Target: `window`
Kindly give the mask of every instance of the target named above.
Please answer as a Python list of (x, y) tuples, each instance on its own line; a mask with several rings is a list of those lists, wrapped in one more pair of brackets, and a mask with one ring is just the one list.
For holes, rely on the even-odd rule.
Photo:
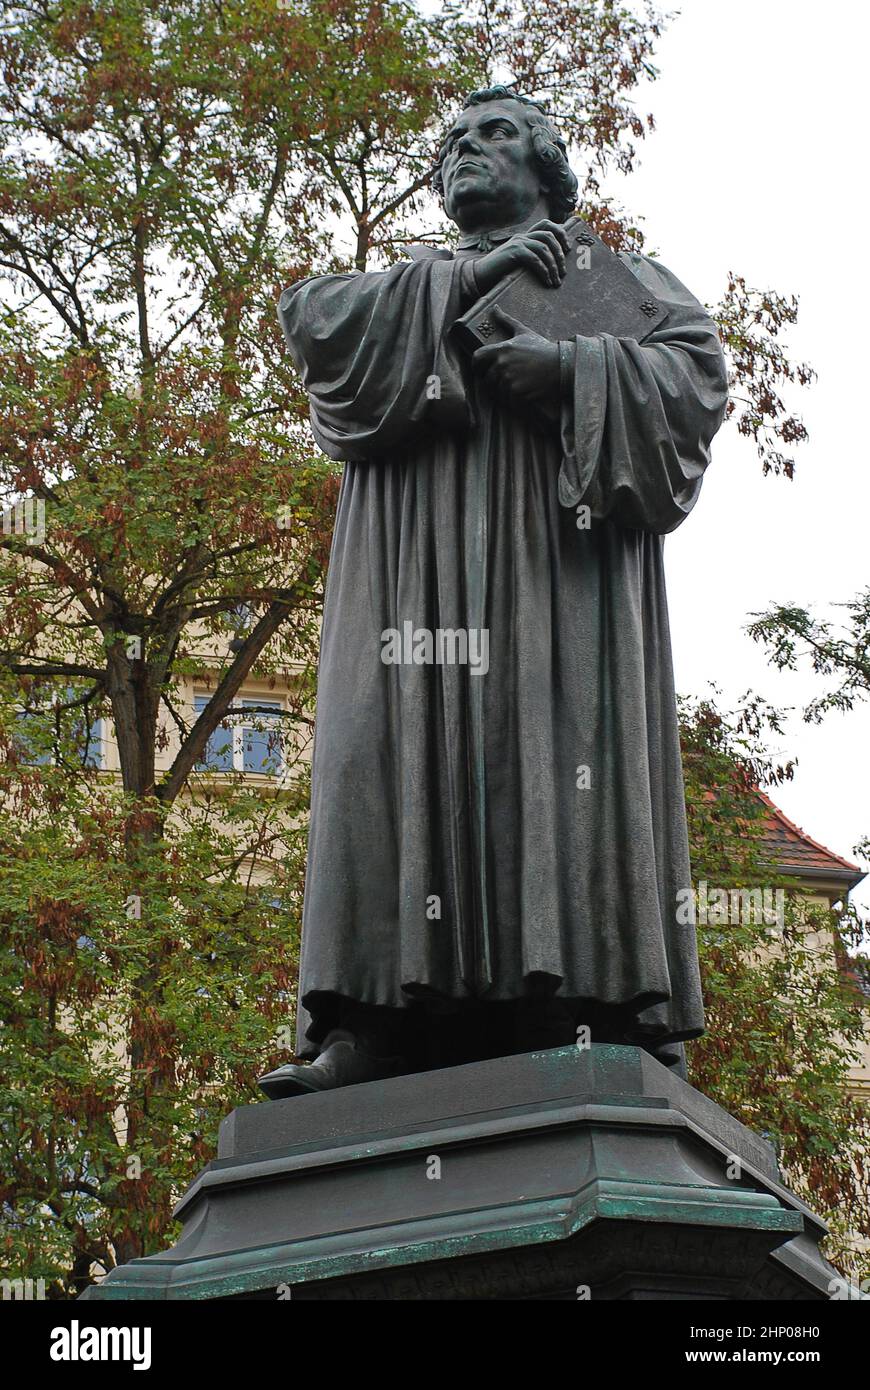
[(233, 634), (228, 643), (229, 651), (238, 652), (244, 644), (245, 639), (256, 621), (256, 615), (254, 611), (248, 604), (241, 602), (229, 610), (221, 613), (220, 620), (223, 626), (231, 630)]
[[(43, 706), (20, 710), (15, 734), (22, 761), (32, 766), (50, 766), (58, 763), (61, 750), (65, 764), (80, 763), (83, 768), (96, 769), (104, 767), (104, 720), (100, 718), (88, 720), (80, 708), (71, 712), (58, 710), (52, 702)], [(74, 699), (78, 692), (70, 688), (59, 694), (59, 704)]]
[(102, 768), (104, 764), (104, 750), (103, 746), (104, 728), (104, 722), (101, 718), (92, 722), (89, 729), (83, 719), (76, 724), (74, 731), (77, 743), (81, 746), (83, 757), (83, 765), (88, 768)]
[[(244, 772), (276, 775), (281, 769), (281, 748), (280, 719), (261, 712), (256, 717), (256, 724), (243, 726), (243, 768)], [(244, 707), (258, 706), (261, 711), (267, 706), (280, 711), (280, 701), (251, 699), (241, 701)]]
[(15, 741), (21, 761), (30, 766), (47, 766), (53, 763), (52, 749), (54, 742), (53, 736), (44, 713), (39, 710), (18, 710), (15, 727)]
[[(246, 719), (240, 714), (231, 716), (217, 727), (209, 739), (204, 758), (196, 767), (213, 771), (238, 771), (255, 774), (275, 776), (281, 772), (283, 764), (279, 713), (283, 707), (280, 701), (251, 696), (239, 702), (241, 708), (256, 708), (257, 712)], [(210, 701), (210, 695), (198, 695), (193, 699), (197, 718)]]
[(220, 613), (220, 621), (224, 626), (237, 632), (248, 631), (253, 626), (256, 616), (253, 609), (246, 603), (240, 602), (233, 607)]
[[(214, 771), (229, 771), (233, 769), (233, 748), (234, 730), (229, 723), (221, 723), (211, 735), (206, 746), (205, 758), (196, 764), (198, 770), (208, 769)], [(208, 694), (194, 697), (194, 708), (197, 719), (212, 699)]]

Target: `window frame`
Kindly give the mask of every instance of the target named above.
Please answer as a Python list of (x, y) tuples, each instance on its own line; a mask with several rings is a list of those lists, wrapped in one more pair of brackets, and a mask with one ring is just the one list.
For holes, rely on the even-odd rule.
[[(199, 772), (224, 773), (239, 773), (249, 777), (263, 777), (273, 782), (283, 777), (286, 767), (283, 745), (283, 734), (279, 737), (274, 753), (275, 767), (259, 770), (245, 766), (245, 747), (246, 731), (254, 726), (245, 723), (245, 708), (267, 706), (279, 713), (285, 710), (285, 702), (280, 698), (261, 696), (250, 693), (235, 699), (233, 712), (220, 723), (210, 736), (206, 749), (206, 758), (197, 762), (195, 770)], [(207, 761), (210, 743), (221, 730), (231, 734), (230, 766), (216, 766)], [(194, 712), (197, 717), (214, 696), (205, 692), (194, 692)], [(269, 717), (261, 713), (256, 718), (266, 721)], [(280, 732), (281, 725), (279, 720), (274, 720), (275, 726)]]

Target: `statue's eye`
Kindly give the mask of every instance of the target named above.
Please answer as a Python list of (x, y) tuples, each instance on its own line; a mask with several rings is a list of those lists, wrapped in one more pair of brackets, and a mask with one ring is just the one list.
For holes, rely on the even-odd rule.
[(508, 138), (508, 132), (501, 128), (495, 128), (491, 134), (491, 140), (502, 139)]

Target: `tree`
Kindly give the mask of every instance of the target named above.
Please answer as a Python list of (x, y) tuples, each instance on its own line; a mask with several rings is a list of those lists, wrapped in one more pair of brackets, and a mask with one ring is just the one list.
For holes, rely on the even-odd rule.
[[(250, 100), (256, 63), (225, 79), (221, 7), (135, 4), (6, 6), (1, 38), (3, 135), (0, 169), (0, 261), (7, 277), (0, 337), (1, 478), (9, 503), (26, 493), (45, 514), (34, 534), (6, 528), (1, 555), (6, 762), (0, 792), (12, 820), (2, 913), (7, 958), (3, 1149), (9, 1253), (40, 1250), (40, 1272), (62, 1290), (87, 1279), (92, 1261), (125, 1260), (165, 1240), (173, 1193), (200, 1157), (197, 1142), (179, 1149), (179, 1134), (214, 1132), (220, 1106), (196, 1094), (214, 1083), (249, 1090), (257, 1056), (274, 1054), (277, 1012), (286, 1013), (298, 924), (301, 851), (274, 823), (279, 808), (290, 822), (304, 807), (304, 782), (264, 806), (243, 793), (179, 798), (247, 676), (293, 673), (296, 700), (289, 722), (303, 729), (313, 683), (321, 591), (336, 485), (335, 470), (314, 458), (300, 418), (298, 382), (282, 353), (274, 306), (288, 244), (297, 264), (313, 252), (315, 207), (293, 190), (288, 163), (293, 111), (268, 115)], [(183, 676), (210, 673), (198, 653), (204, 642), (226, 647), (227, 624), (242, 608), (247, 617), (205, 708), (194, 720), (176, 701)], [(88, 732), (101, 716), (111, 716), (120, 755), (119, 789), (84, 768)], [(278, 879), (269, 893), (232, 882), (244, 848)]]
[[(29, 718), (23, 744), (17, 689), (6, 677), (0, 695), (0, 746), (7, 762), (0, 785), (0, 936), (0, 1015), (3, 1019), (0, 1080), (0, 1263), (6, 1276), (45, 1279), (50, 1298), (77, 1294), (103, 1268), (166, 1244), (172, 1235), (171, 1202), (214, 1151), (215, 1131), (229, 1104), (252, 1099), (256, 1058), (272, 1059), (292, 1045), (287, 1020), (294, 983), (304, 864), (306, 783), (302, 777), (271, 798), (222, 785), (200, 789), (163, 828), (161, 854), (150, 844), (131, 856), (131, 825), (150, 808), (96, 768), (82, 770), (82, 731)], [(241, 858), (270, 869), (268, 880), (256, 883), (238, 873)]]
[[(318, 50), (337, 64), (337, 76), (316, 92), (304, 155), (309, 186), (322, 204), (351, 225), (354, 264), (364, 270), (370, 257), (395, 252), (405, 240), (420, 238), (419, 214), (428, 214), (430, 235), (443, 239), (452, 233), (426, 193), (439, 141), (463, 96), (473, 89), (499, 80), (546, 101), (567, 137), (575, 140), (587, 165), (582, 191), (592, 202), (599, 191), (600, 175), (611, 166), (630, 171), (637, 153), (634, 141), (642, 139), (653, 122), (637, 113), (630, 94), (644, 76), (656, 77), (651, 55), (663, 23), (651, 3), (623, 7), (608, 0), (546, 0), (530, 8), (509, 0), (446, 0), (441, 10), (424, 19), (410, 4), (378, 5), (362, 0), (345, 5), (299, 7), (316, 17)], [(369, 81), (359, 82), (356, 69), (363, 53)], [(401, 46), (389, 43), (401, 31)], [(400, 46), (401, 76), (395, 68)]]
[[(63, 1293), (82, 1287), (94, 1263), (128, 1259), (166, 1243), (172, 1197), (198, 1167), (223, 1109), (252, 1090), (251, 1075), (281, 1052), (276, 1033), (293, 976), (302, 870), (304, 776), (269, 800), (196, 771), (249, 676), (293, 678), (287, 748), (308, 735), (319, 617), (338, 471), (314, 454), (301, 386), (280, 339), (274, 304), (282, 286), (316, 269), (379, 263), (413, 233), (448, 231), (425, 187), (449, 113), (469, 88), (505, 79), (544, 99), (585, 151), (584, 210), (617, 246), (642, 242), (629, 216), (600, 198), (601, 175), (612, 164), (628, 171), (652, 122), (634, 109), (639, 81), (657, 75), (651, 57), (662, 24), (653, 8), (593, 0), (544, 0), (530, 9), (478, 0), (424, 14), (405, 0), (45, 0), (3, 4), (0, 32), (0, 272), (0, 496), (5, 506), (34, 508), (0, 535), (0, 732), (6, 757), (0, 788), (7, 827), (0, 883), (0, 925), (7, 950), (0, 987), (11, 1022), (2, 1032), (8, 1121), (0, 1128), (7, 1255)], [(723, 308), (724, 333), (765, 449), (799, 432), (768, 387), (792, 370), (772, 341), (794, 308), (734, 281)], [(228, 623), (236, 634), (204, 708), (194, 716), (178, 702), (183, 680), (210, 676), (202, 644), (226, 651)], [(111, 719), (121, 756), (120, 785), (87, 764), (98, 720)], [(238, 883), (240, 857), (273, 879)]]
[(750, 636), (766, 646), (772, 662), (778, 670), (795, 670), (806, 660), (815, 673), (831, 680), (829, 687), (809, 702), (804, 711), (805, 722), (819, 722), (831, 711), (850, 711), (870, 694), (870, 587), (853, 599), (838, 606), (845, 612), (845, 622), (837, 626), (833, 621), (814, 616), (808, 609), (793, 605), (776, 605), (765, 612), (754, 614), (748, 629)]
[[(765, 646), (771, 663), (779, 670), (796, 670), (806, 662), (817, 675), (826, 678), (826, 688), (808, 702), (803, 711), (803, 720), (808, 723), (820, 723), (832, 711), (849, 712), (870, 695), (870, 591), (868, 587), (853, 599), (834, 606), (844, 610), (845, 621), (840, 623), (816, 616), (809, 609), (793, 604), (775, 604), (765, 612), (755, 614), (747, 629), (751, 637)], [(854, 846), (854, 854), (870, 859), (870, 838), (868, 834)]]
[[(851, 1094), (850, 1071), (868, 1040), (867, 998), (851, 966), (850, 953), (865, 937), (864, 925), (853, 908), (836, 912), (805, 901), (763, 853), (765, 808), (757, 789), (791, 778), (793, 765), (775, 765), (765, 751), (764, 734), (782, 732), (777, 714), (757, 698), (747, 698), (742, 710), (722, 713), (711, 699), (682, 705), (682, 736), (693, 881), (730, 894), (727, 911), (702, 914), (697, 924), (707, 1027), (704, 1037), (688, 1045), (689, 1080), (732, 1114), (773, 1142), (789, 1184), (832, 1225), (827, 1254), (841, 1270), (859, 1280), (867, 1274), (866, 1236), (870, 1235), (870, 1183), (867, 1105)], [(735, 906), (736, 894), (763, 886), (772, 894), (781, 889), (784, 908), (775, 923)]]
[[(779, 670), (796, 670), (805, 664), (824, 681), (823, 689), (806, 704), (802, 716), (807, 723), (819, 723), (834, 711), (849, 712), (870, 694), (870, 588), (839, 606), (846, 619), (841, 622), (815, 615), (811, 610), (794, 604), (774, 604), (766, 612), (754, 614), (747, 632), (766, 647), (770, 661)], [(867, 938), (855, 913), (851, 931), (840, 940), (840, 965), (856, 984), (866, 1024), (868, 995)], [(854, 1230), (866, 1230), (866, 1226), (854, 1217), (856, 1194), (847, 1177), (844, 1194), (845, 1211), (839, 1207), (834, 1214), (834, 1224), (841, 1237), (844, 1263), (858, 1278), (862, 1273), (860, 1256), (853, 1251), (851, 1262), (844, 1230), (852, 1220)], [(857, 1173), (866, 1181), (866, 1155), (868, 1148), (867, 1114), (858, 1114), (853, 1121), (856, 1142), (845, 1147), (853, 1155)], [(866, 837), (854, 847), (855, 854), (870, 858), (870, 837)], [(836, 1106), (831, 1113), (819, 1094), (818, 1111), (836, 1114)], [(836, 1188), (823, 1181), (830, 1198), (836, 1195)], [(812, 1096), (808, 1093), (804, 1102), (809, 1106)]]

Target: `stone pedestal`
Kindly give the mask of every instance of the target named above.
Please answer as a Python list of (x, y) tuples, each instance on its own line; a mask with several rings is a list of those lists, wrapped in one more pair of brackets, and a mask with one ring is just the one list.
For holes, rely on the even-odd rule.
[(218, 1157), (202, 1172), (176, 1208), (184, 1233), (174, 1249), (117, 1268), (85, 1299), (629, 1299), (828, 1299), (837, 1275), (817, 1252), (824, 1225), (781, 1183), (772, 1146), (638, 1048), (599, 1045), (521, 1055), (237, 1109), (222, 1124)]

